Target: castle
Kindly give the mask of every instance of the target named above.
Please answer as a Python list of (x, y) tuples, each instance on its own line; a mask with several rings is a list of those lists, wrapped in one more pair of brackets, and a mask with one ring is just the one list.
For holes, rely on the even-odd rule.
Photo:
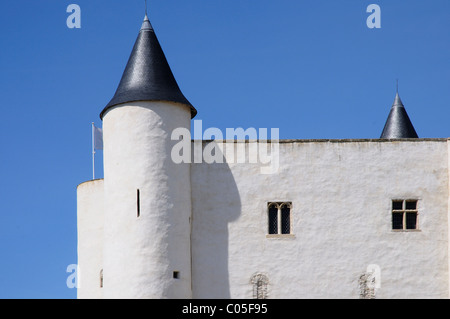
[[(123, 75), (113, 98), (100, 113), (103, 126), (104, 178), (87, 181), (77, 186), (78, 262), (80, 273), (78, 298), (364, 298), (449, 298), (449, 139), (419, 139), (397, 92), (380, 139), (314, 140), (202, 140), (173, 139), (173, 132), (179, 128), (189, 131), (197, 110), (182, 93), (176, 82), (150, 22), (146, 15)], [(191, 149), (182, 156), (195, 157), (196, 152), (208, 151), (224, 161), (173, 161), (173, 149), (182, 142)], [(256, 148), (277, 156), (275, 170), (264, 173), (267, 163), (249, 160)]]

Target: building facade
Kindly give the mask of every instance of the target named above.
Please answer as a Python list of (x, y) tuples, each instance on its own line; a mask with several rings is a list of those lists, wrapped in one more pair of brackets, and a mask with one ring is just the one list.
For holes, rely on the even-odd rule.
[[(397, 93), (380, 139), (340, 140), (239, 140), (187, 141), (190, 160), (199, 152), (212, 154), (221, 161), (173, 161), (173, 149), (183, 141), (172, 139), (174, 130), (181, 128), (188, 131), (197, 111), (181, 93), (150, 23), (146, 16), (115, 95), (100, 114), (103, 122), (104, 178), (81, 183), (77, 189), (79, 289), (77, 298), (414, 298), (449, 298), (449, 139), (419, 139)], [(251, 158), (255, 151), (268, 148), (276, 165), (271, 172), (264, 171), (268, 164)]]

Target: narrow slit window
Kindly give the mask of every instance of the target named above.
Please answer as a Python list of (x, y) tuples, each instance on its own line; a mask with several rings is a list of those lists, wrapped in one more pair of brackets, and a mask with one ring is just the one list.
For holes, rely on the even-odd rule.
[(137, 189), (137, 217), (140, 217), (140, 191), (141, 190)]
[(173, 278), (175, 279), (179, 279), (180, 274), (179, 271), (173, 271)]

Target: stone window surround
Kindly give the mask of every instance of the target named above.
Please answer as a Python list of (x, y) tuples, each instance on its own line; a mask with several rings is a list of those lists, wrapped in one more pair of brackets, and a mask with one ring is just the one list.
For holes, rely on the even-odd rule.
[[(391, 229), (392, 232), (421, 232), (421, 229), (419, 227), (419, 216), (420, 206), (419, 208), (420, 199), (415, 197), (398, 197), (390, 199), (390, 203)], [(406, 213), (408, 212), (415, 212), (416, 214), (416, 228), (414, 229), (407, 229), (406, 226)], [(399, 213), (397, 214), (403, 213), (403, 229), (395, 229), (393, 228), (392, 215), (396, 213)], [(416, 208), (414, 209), (406, 209), (406, 202), (408, 202), (409, 201), (415, 201), (416, 203)], [(402, 209), (394, 209), (393, 204), (395, 202), (399, 202), (401, 201), (402, 203)]]
[[(295, 238), (295, 236), (292, 232), (292, 224), (293, 216), (292, 212), (293, 210), (293, 206), (292, 201), (266, 201), (267, 205), (265, 209), (266, 213), (266, 228), (269, 224), (269, 209), (272, 205), (276, 205), (278, 212), (277, 222), (278, 226), (278, 233), (276, 234), (269, 234), (267, 228), (266, 229), (266, 238), (277, 239), (282, 239)], [(290, 233), (284, 234), (281, 233), (281, 207), (285, 204), (287, 204), (290, 210), (289, 215), (289, 219)]]

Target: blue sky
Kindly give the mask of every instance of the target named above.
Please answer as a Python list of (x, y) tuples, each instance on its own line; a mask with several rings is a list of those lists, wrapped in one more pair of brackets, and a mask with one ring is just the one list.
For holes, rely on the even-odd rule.
[[(278, 0), (167, 0), (163, 1), (149, 0), (149, 17), (181, 90), (199, 112), (195, 119), (203, 121), (203, 128), (216, 127), (224, 131), (228, 128), (279, 128), (281, 139), (304, 139), (379, 138), (394, 98), (397, 77), (401, 98), (419, 136), (425, 138), (450, 138), (450, 1), (446, 0)], [(0, 14), (0, 86), (1, 90), (0, 159), (0, 298), (76, 298), (76, 290), (66, 287), (66, 266), (77, 263), (76, 185), (92, 178), (91, 121), (101, 127), (100, 112), (113, 96), (138, 33), (144, 14), (144, 0), (121, 1), (87, 0), (5, 1)], [(69, 29), (66, 24), (68, 4), (79, 4), (81, 11), (81, 29)], [(368, 5), (374, 3), (381, 7), (381, 29), (369, 29), (366, 24)], [(96, 158), (97, 177), (102, 177), (102, 155), (100, 150)]]

